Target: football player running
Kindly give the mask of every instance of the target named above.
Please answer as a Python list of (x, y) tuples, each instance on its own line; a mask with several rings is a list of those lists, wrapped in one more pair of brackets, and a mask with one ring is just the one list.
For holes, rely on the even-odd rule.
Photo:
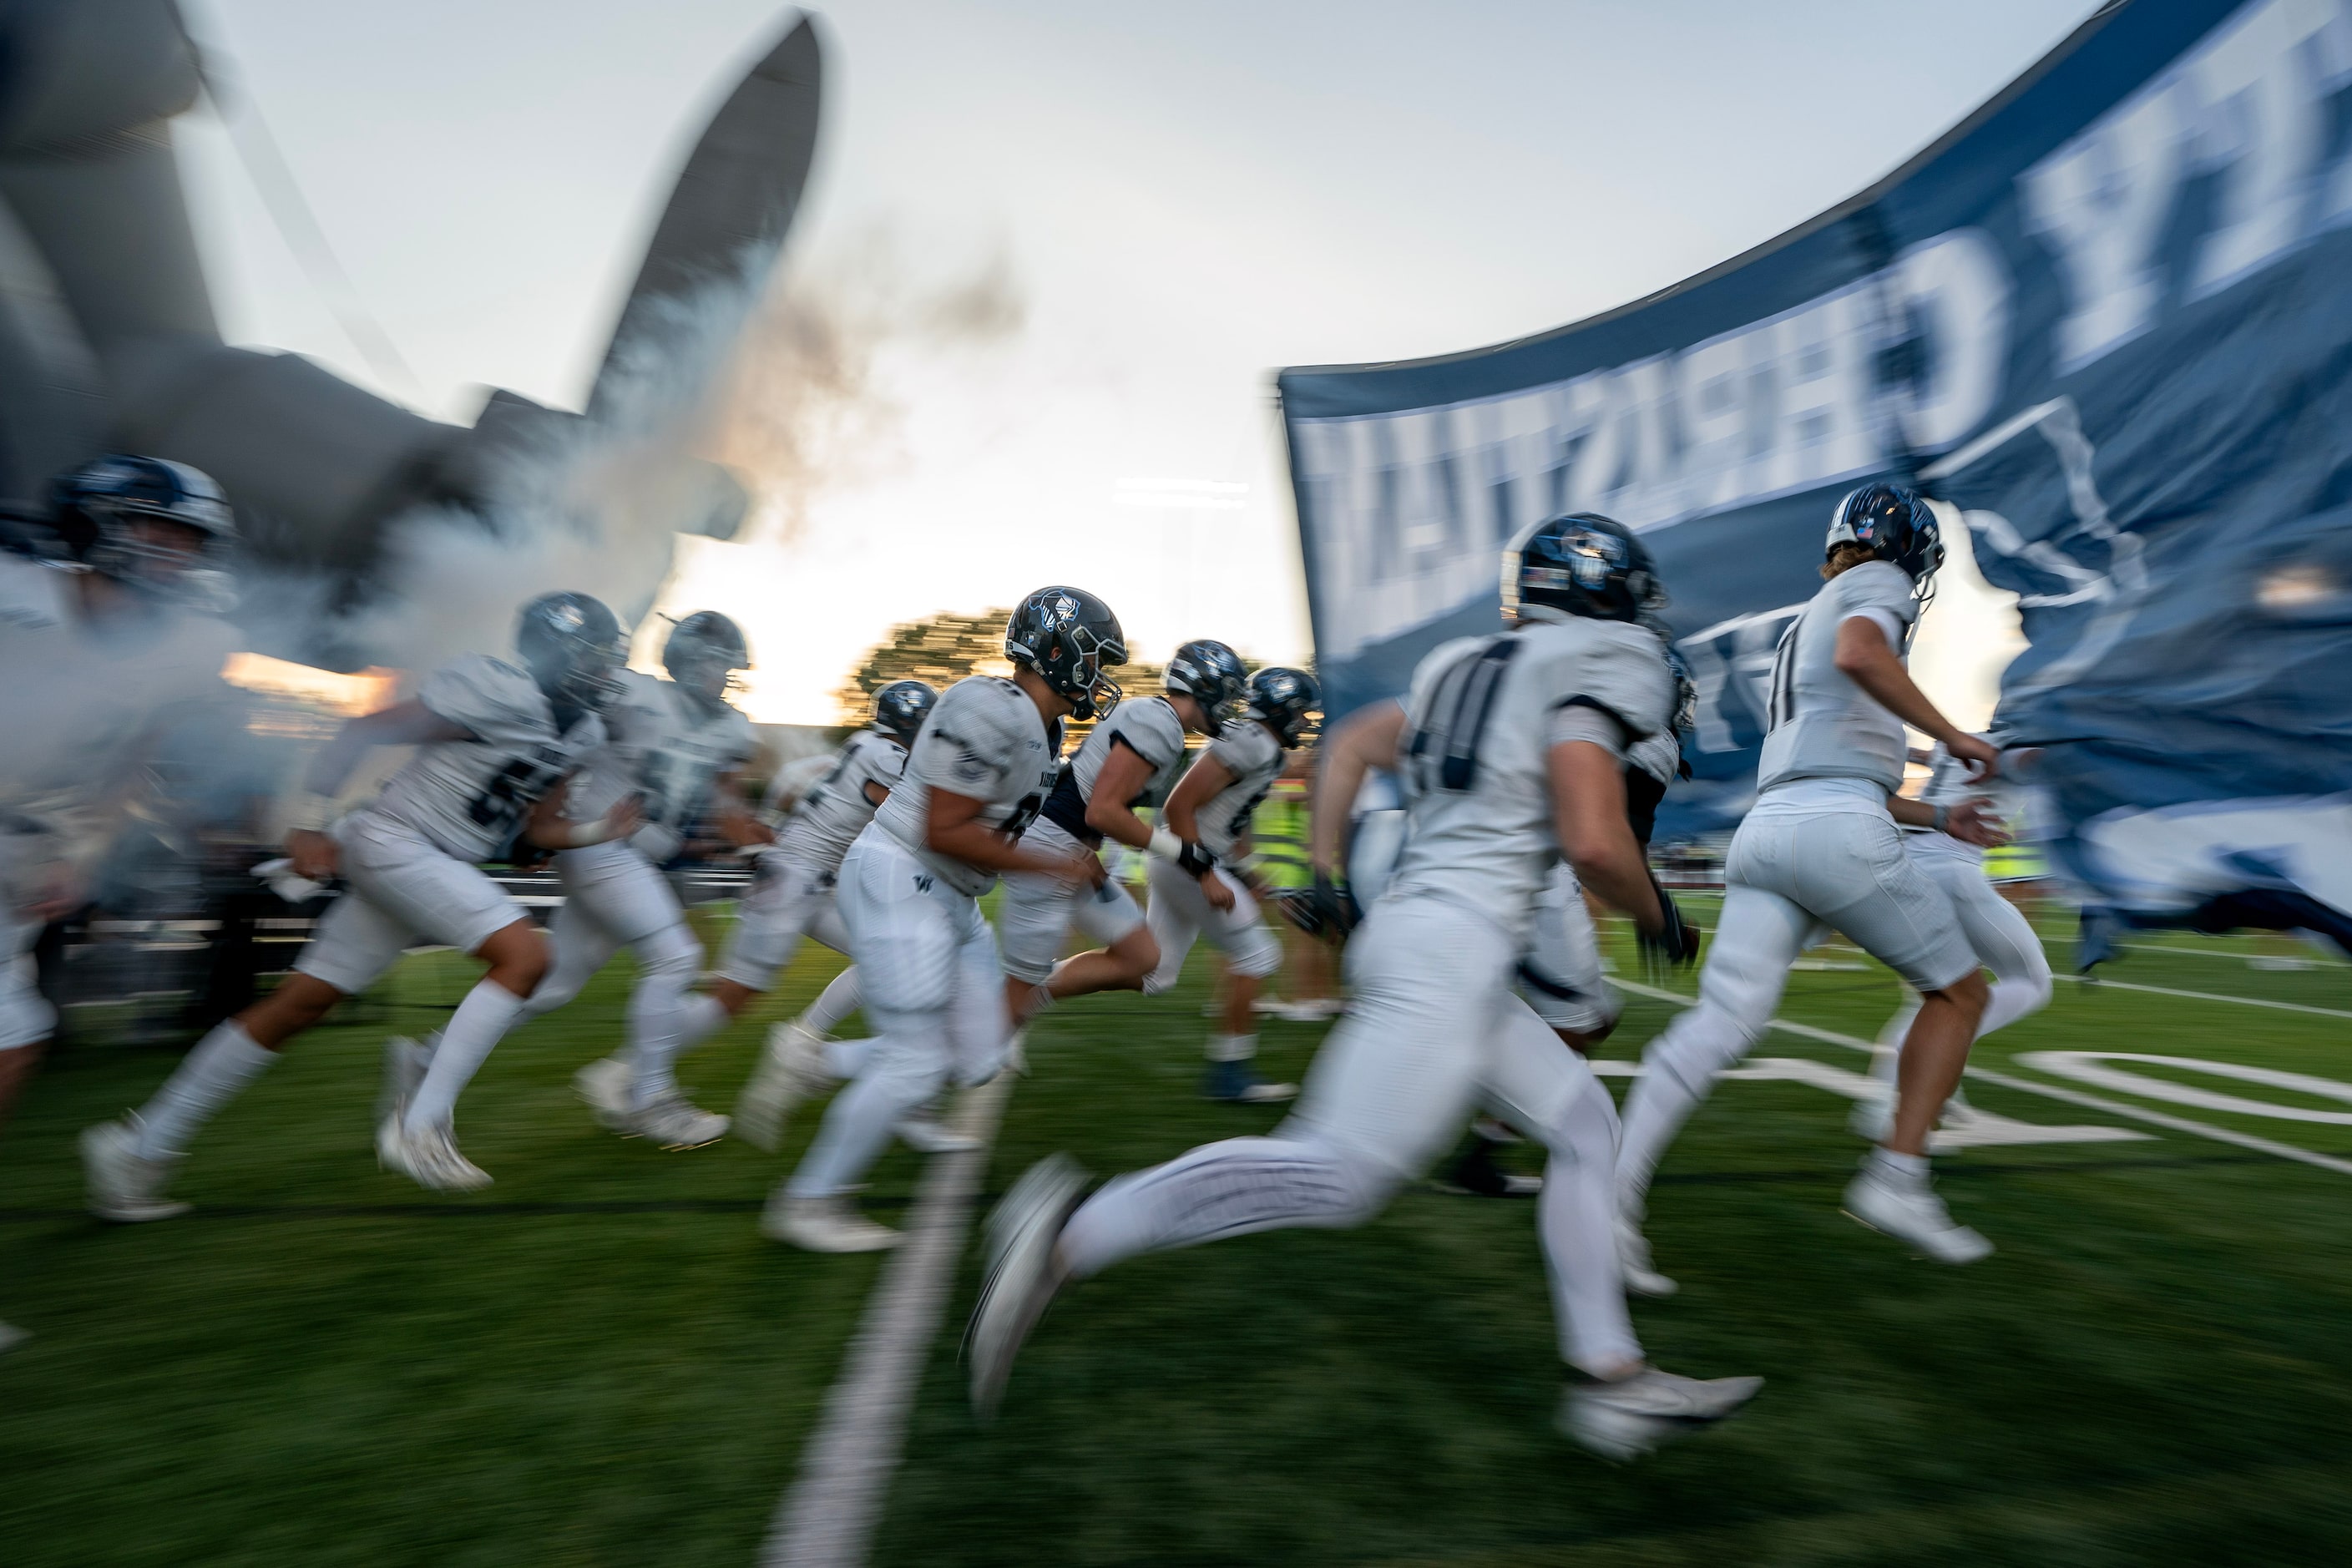
[[(2053, 996), (2053, 973), (2046, 955), (2026, 916), (1996, 890), (1985, 874), (1984, 850), (1999, 823), (1985, 823), (1982, 813), (2000, 804), (1999, 779), (1990, 794), (1970, 781), (1968, 768), (1939, 743), (1912, 758), (1927, 765), (1929, 775), (1917, 801), (1890, 800), (1910, 860), (1949, 897), (1969, 945), (1994, 978), (1974, 1037), (1981, 1038), (2042, 1008)], [(1920, 996), (1906, 986), (1906, 1003), (1880, 1031), (1871, 1069), (1875, 1093), (1856, 1105), (1850, 1122), (1856, 1133), (1876, 1143), (1886, 1138), (1893, 1126), (1901, 1046), (1921, 1007)], [(1966, 1114), (1964, 1096), (1957, 1085), (1945, 1110), (1948, 1116)]]
[[(888, 683), (875, 691), (871, 725), (845, 742), (822, 775), (799, 795), (772, 847), (758, 854), (758, 878), (741, 907), (710, 996), (695, 999), (696, 1028), (715, 1028), (773, 986), (805, 934), (838, 952), (850, 951), (836, 901), (837, 879), (845, 857), (902, 777), (908, 753), (940, 696), (927, 682), (909, 679)], [(824, 1041), (797, 1020), (772, 1028), (758, 1068), (738, 1100), (738, 1131), (747, 1141), (771, 1152), (776, 1147), (783, 1116), (794, 1096), (796, 1065), (821, 1059)]]
[[(1960, 1077), (1988, 992), (1950, 899), (1905, 854), (1888, 803), (1904, 778), (1906, 722), (1933, 737), (1980, 780), (1996, 768), (1995, 748), (1955, 727), (1911, 681), (1903, 657), (1944, 554), (1937, 521), (1925, 501), (1906, 489), (1872, 483), (1838, 502), (1824, 542), (1823, 586), (1783, 635), (1775, 657), (1757, 799), (1728, 848), (1725, 900), (1696, 1006), (1679, 1015), (1644, 1051), (1643, 1070), (1627, 1101), (1617, 1173), (1620, 1246), (1629, 1284), (1647, 1294), (1670, 1293), (1674, 1282), (1654, 1270), (1641, 1228), (1649, 1181), (1673, 1136), (1710, 1089), (1717, 1074), (1744, 1057), (1769, 1024), (1793, 962), (1823, 925), (1837, 929), (1919, 991), (1924, 1001), (1902, 1052), (1900, 1100), (1892, 1128), (1844, 1194), (1847, 1213), (1942, 1262), (1967, 1264), (1992, 1250), (1981, 1235), (1954, 1222), (1928, 1183), (1927, 1136)], [(1986, 832), (1971, 809), (1955, 831)]]
[[(1549, 883), (1538, 900), (1531, 946), (1517, 966), (1517, 984), (1521, 995), (1570, 1048), (1587, 1055), (1613, 1033), (1622, 1011), (1622, 995), (1606, 980), (1594, 926), (1574, 868), (1564, 861), (1554, 868)], [(1693, 722), (1696, 693), (1686, 668), (1669, 646), (1666, 658), (1675, 693), (1675, 719), (1667, 728), (1628, 746), (1625, 779), (1629, 824), (1645, 861), (1659, 805), (1675, 778), (1687, 775), (1683, 740)], [(1540, 1191), (1541, 1177), (1506, 1173), (1496, 1163), (1496, 1151), (1517, 1137), (1489, 1117), (1473, 1127), (1468, 1146), (1445, 1176), (1445, 1185), (1476, 1195), (1517, 1197)], [(1663, 622), (1644, 617), (1664, 646), (1672, 637)]]
[[(275, 1060), (285, 1045), (392, 967), (415, 940), (439, 942), (480, 958), (487, 972), (457, 1006), (412, 1095), (392, 1105), (376, 1135), (380, 1161), (433, 1189), (478, 1189), (491, 1179), (457, 1152), (452, 1131), (457, 1096), (509, 1027), (549, 968), (548, 942), (520, 904), (478, 868), (520, 837), (541, 849), (576, 847), (628, 837), (640, 824), (635, 798), (626, 797), (600, 821), (575, 825), (562, 814), (568, 779), (605, 740), (601, 710), (611, 699), (626, 645), (611, 610), (586, 594), (551, 593), (522, 606), (516, 638), (521, 667), (480, 654), (458, 658), (428, 677), (415, 699), (347, 722), (310, 762), (303, 785), (287, 805), (286, 848), (296, 876), (346, 883), (283, 983), (266, 998), (209, 1032), (139, 1112), (85, 1130), (81, 1142), (92, 1213), (126, 1223), (170, 1218), (188, 1207), (163, 1195), (193, 1134)], [(334, 798), (368, 749), (410, 743), (417, 751), (369, 803), (341, 815)]]
[[(1182, 644), (1168, 661), (1163, 694), (1107, 709), (1059, 775), (1031, 831), (1031, 841), (1044, 852), (1095, 855), (1108, 837), (1171, 865), (1210, 900), (1231, 898), (1223, 883), (1208, 890), (1213, 861), (1199, 842), (1185, 840), (1166, 824), (1155, 827), (1137, 816), (1134, 805), (1171, 784), (1184, 759), (1187, 734), (1222, 737), (1226, 721), (1244, 696), (1247, 676), (1238, 657), (1222, 642), (1203, 639)], [(1107, 878), (1082, 889), (1053, 874), (1008, 873), (998, 913), (1007, 1004), (1016, 1028), (1061, 999), (1112, 989), (1144, 989), (1161, 963), (1160, 952), (1136, 900), (1121, 884)], [(1104, 946), (1057, 963), (1072, 925)]]
[(57, 479), (47, 516), (8, 525), (10, 548), (0, 552), (0, 1122), (29, 1080), (56, 1018), (35, 987), (27, 955), (44, 926), (88, 901), (91, 872), (145, 775), (141, 764), (166, 720), (226, 696), (220, 671), (238, 642), (236, 630), (212, 612), (222, 607), (235, 524), (222, 490), (205, 474), (183, 465), (139, 456), (106, 456)]
[[(0, 563), (0, 1124), (31, 1079), (55, 1026), (55, 1012), (36, 988), (30, 952), (44, 927), (89, 901), (94, 868), (150, 775), (142, 765), (166, 723), (226, 697), (220, 672), (238, 637), (215, 612), (225, 607), (227, 557), (236, 531), (226, 497), (205, 474), (179, 464), (137, 456), (109, 456), (70, 471), (55, 483), (45, 516), (8, 521)], [(0, 1322), (0, 1351), (26, 1336)]]
[(607, 1128), (673, 1149), (699, 1148), (725, 1135), (729, 1119), (696, 1107), (682, 1093), (673, 1074), (689, 989), (699, 972), (704, 952), (662, 868), (678, 857), (689, 833), (707, 819), (735, 846), (763, 841), (767, 831), (752, 820), (740, 792), (740, 770), (759, 752), (750, 721), (726, 700), (739, 671), (751, 666), (748, 645), (735, 622), (716, 611), (698, 611), (677, 621), (660, 656), (669, 680), (630, 669), (617, 672), (615, 694), (604, 712), (606, 745), (590, 758), (570, 794), (568, 816), (596, 821), (634, 795), (644, 821), (632, 837), (561, 851), (554, 858), (565, 900), (549, 925), (553, 967), (524, 1004), (518, 1023), (543, 1016), (572, 1001), (618, 949), (631, 950), (637, 973), (628, 1005), (626, 1055), (593, 1061), (574, 1075), (577, 1090)]
[[(1248, 679), (1243, 718), (1227, 723), (1167, 796), (1161, 822), (1179, 845), (1176, 855), (1156, 855), (1150, 860), (1148, 929), (1160, 957), (1141, 986), (1147, 995), (1164, 993), (1175, 984), (1195, 940), (1204, 935), (1228, 960), (1222, 1005), (1222, 1031), (1209, 1037), (1202, 1095), (1233, 1103), (1276, 1103), (1295, 1097), (1297, 1085), (1262, 1082), (1254, 1071), (1256, 1040), (1254, 1005), (1262, 982), (1280, 966), (1281, 944), (1262, 916), (1255, 892), (1236, 864), (1247, 852), (1253, 816), (1286, 764), (1286, 753), (1314, 732), (1321, 698), (1314, 679), (1302, 670), (1270, 666)], [(1205, 875), (1187, 868), (1182, 850), (1192, 846), (1194, 866), (1205, 858), (1214, 863)]]
[(1660, 643), (1635, 617), (1658, 595), (1647, 553), (1628, 531), (1605, 520), (1570, 516), (1533, 526), (1503, 556), (1507, 632), (1445, 643), (1419, 665), (1407, 701), (1365, 709), (1326, 740), (1318, 785), (1313, 858), (1323, 879), (1341, 861), (1341, 825), (1370, 764), (1402, 772), (1412, 824), (1402, 863), (1346, 952), (1354, 1000), (1314, 1063), (1296, 1110), (1273, 1134), (1210, 1143), (1160, 1167), (1115, 1178), (1081, 1202), (1082, 1175), (1060, 1156), (1033, 1167), (992, 1216), (991, 1270), (970, 1332), (972, 1401), (984, 1413), (998, 1403), (1018, 1348), (1059, 1288), (1139, 1254), (1277, 1227), (1360, 1226), (1450, 1144), (1481, 1104), (1538, 1135), (1554, 1154), (1538, 1212), (1563, 1353), (1574, 1374), (1559, 1418), (1574, 1439), (1622, 1458), (1737, 1409), (1760, 1386), (1754, 1377), (1696, 1382), (1648, 1367), (1630, 1326), (1609, 1231), (1613, 1106), (1596, 1078), (1509, 988), (1540, 889), (1563, 850), (1587, 886), (1633, 916), (1644, 942), (1679, 957), (1693, 936), (1646, 871), (1627, 823), (1622, 771), (1625, 744), (1666, 724), (1672, 699)]
[[(1012, 613), (1004, 640), (1011, 678), (971, 676), (942, 694), (909, 753), (903, 779), (849, 849), (839, 870), (837, 902), (876, 1035), (847, 1066), (855, 1078), (831, 1103), (819, 1131), (793, 1175), (773, 1194), (761, 1225), (769, 1237), (817, 1251), (868, 1251), (897, 1245), (901, 1235), (858, 1215), (846, 1197), (890, 1139), (894, 1124), (953, 1079), (969, 1087), (987, 1080), (1003, 1066), (1009, 1027), (994, 937), (976, 901), (1005, 872), (1036, 872), (1080, 889), (1100, 885), (1106, 870), (1092, 852), (1042, 847), (1023, 838), (1056, 781), (1055, 727), (1062, 717), (1090, 719), (1112, 710), (1120, 694), (1106, 669), (1126, 661), (1127, 645), (1116, 616), (1101, 599), (1076, 588), (1053, 585), (1032, 594)], [(789, 1062), (793, 1098), (819, 1089), (831, 1076), (818, 1051), (806, 1050)]]

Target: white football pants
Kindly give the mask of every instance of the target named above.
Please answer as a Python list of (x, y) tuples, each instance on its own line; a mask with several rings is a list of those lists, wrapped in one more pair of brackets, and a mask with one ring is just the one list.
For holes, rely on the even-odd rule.
[(25, 1047), (46, 1040), (54, 1030), (55, 1009), (37, 992), (36, 968), (32, 952), (43, 928), (39, 921), (24, 918), (0, 905), (0, 1050)]
[(1374, 1217), (1397, 1190), (1450, 1147), (1476, 1110), (1488, 1110), (1542, 1142), (1550, 1153), (1538, 1215), (1565, 1360), (1592, 1373), (1638, 1358), (1611, 1236), (1610, 1184), (1616, 1124), (1612, 1103), (1582, 1058), (1566, 1047), (1509, 988), (1519, 944), (1479, 913), (1423, 894), (1383, 900), (1350, 940), (1346, 963), (1354, 1001), (1314, 1062), (1295, 1111), (1271, 1134), (1205, 1144), (1161, 1166), (1114, 1178), (1071, 1215), (1061, 1243), (1076, 1272), (1088, 1276), (1130, 1256), (1274, 1228), (1355, 1226)]
[[(2000, 894), (1984, 874), (1980, 858), (1972, 855), (1952, 853), (1916, 835), (1906, 837), (1906, 848), (1914, 863), (1951, 899), (1963, 932), (1982, 964), (1996, 977), (1975, 1037), (1980, 1039), (2038, 1011), (2050, 1001), (2053, 987), (2053, 973), (2044, 950), (2026, 916)], [(1914, 990), (1878, 1037), (1885, 1049), (1874, 1058), (1873, 1075), (1892, 1083), (1901, 1044), (1921, 1004)]]
[(677, 1050), (682, 1013), (704, 956), (668, 881), (653, 864), (624, 840), (564, 851), (555, 860), (565, 899), (548, 927), (553, 958), (548, 973), (523, 1005), (520, 1022), (541, 1016), (572, 1002), (621, 947), (630, 948), (638, 972), (628, 1006), (628, 1036), (643, 1099), (672, 1087), (668, 1074)]
[(1160, 963), (1142, 985), (1145, 994), (1160, 994), (1175, 986), (1194, 942), (1203, 935), (1228, 958), (1234, 974), (1262, 979), (1276, 973), (1281, 963), (1281, 944), (1266, 926), (1254, 897), (1239, 879), (1222, 868), (1211, 872), (1234, 894), (1234, 908), (1223, 911), (1211, 905), (1197, 879), (1172, 862), (1155, 857), (1150, 858), (1147, 874), (1150, 900), (1146, 921), (1160, 952)]
[(1921, 991), (1941, 990), (1979, 967), (1948, 895), (1914, 865), (1886, 814), (1850, 810), (1749, 816), (1736, 832), (1727, 860), (1727, 890), (1721, 916), (1701, 974), (1698, 1005), (1679, 1014), (1643, 1052), (1643, 1072), (1628, 1097), (1617, 1166), (1618, 1206), (1632, 1220), (1643, 1215), (1650, 1179), (1676, 1132), (1710, 1090), (1717, 1075), (1745, 1057), (1769, 1024), (1796, 957), (1833, 927)]
[(837, 900), (874, 1036), (851, 1083), (833, 1100), (818, 1134), (785, 1189), (795, 1199), (837, 1195), (854, 1187), (887, 1145), (898, 1121), (931, 1099), (951, 1076), (965, 1086), (986, 1081), (1001, 1068), (1006, 1047), (1007, 1021), (994, 938), (974, 899), (955, 890), (885, 831), (869, 826), (851, 847), (839, 873)]

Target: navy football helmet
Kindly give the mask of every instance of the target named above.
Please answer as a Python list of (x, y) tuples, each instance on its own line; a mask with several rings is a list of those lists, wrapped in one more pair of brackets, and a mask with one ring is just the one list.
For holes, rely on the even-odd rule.
[[(224, 491), (209, 476), (187, 465), (143, 456), (115, 453), (86, 463), (59, 477), (51, 488), (52, 523), (66, 552), (93, 572), (157, 599), (215, 613), (235, 605), (226, 565), (237, 532)], [(186, 531), (184, 543), (161, 541), (142, 521), (162, 522)]]
[(1906, 572), (1919, 591), (1926, 592), (1945, 558), (1939, 527), (1931, 510), (1916, 490), (1881, 482), (1860, 487), (1842, 498), (1833, 511), (1824, 547), (1825, 557), (1844, 543), (1859, 544)]
[(1549, 519), (1528, 527), (1503, 553), (1501, 581), (1502, 605), (1507, 618), (1559, 622), (1572, 616), (1631, 622), (1657, 612), (1667, 601), (1647, 549), (1631, 531), (1615, 521), (1592, 513), (1573, 513)]
[(1116, 615), (1103, 600), (1083, 590), (1058, 585), (1043, 588), (1027, 596), (1008, 619), (1004, 647), (1007, 659), (1039, 675), (1050, 689), (1073, 703), (1072, 718), (1083, 721), (1108, 716), (1121, 698), (1120, 689), (1104, 671), (1129, 661), (1128, 647)]
[(690, 614), (676, 622), (661, 653), (664, 666), (676, 682), (707, 702), (719, 703), (739, 684), (735, 672), (751, 668), (751, 662), (747, 642), (738, 625), (719, 612), (706, 610)]
[(1272, 726), (1285, 749), (1295, 747), (1307, 738), (1320, 732), (1319, 688), (1312, 676), (1304, 671), (1286, 667), (1265, 667), (1255, 673), (1248, 681), (1247, 714)]
[(908, 679), (887, 683), (874, 693), (871, 729), (892, 739), (903, 747), (911, 748), (939, 694), (935, 689), (920, 679)]
[(627, 643), (616, 616), (600, 600), (580, 592), (558, 592), (541, 595), (526, 604), (520, 613), (515, 642), (524, 666), (551, 701), (601, 712), (619, 691), (618, 672), (626, 659)]
[(1248, 674), (1239, 657), (1228, 646), (1212, 639), (1200, 639), (1182, 644), (1172, 656), (1165, 670), (1164, 686), (1168, 693), (1191, 696), (1202, 710), (1204, 733), (1215, 738), (1244, 698)]

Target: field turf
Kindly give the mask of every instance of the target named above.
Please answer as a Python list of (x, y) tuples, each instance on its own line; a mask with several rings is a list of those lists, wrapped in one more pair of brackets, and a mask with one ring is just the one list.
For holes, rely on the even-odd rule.
[[(921, 1386), (872, 1560), (886, 1564), (2105, 1564), (2352, 1562), (2351, 1175), (1980, 1082), (1976, 1105), (2025, 1122), (2133, 1127), (2146, 1141), (1979, 1147), (1938, 1163), (1951, 1205), (2000, 1247), (1972, 1269), (1935, 1268), (1840, 1215), (1836, 1197), (1856, 1155), (1843, 1099), (1806, 1081), (1726, 1082), (1672, 1152), (1653, 1199), (1652, 1240), (1683, 1293), (1635, 1310), (1650, 1352), (1674, 1370), (1770, 1380), (1744, 1416), (1629, 1468), (1602, 1464), (1551, 1433), (1559, 1369), (1528, 1204), (1412, 1189), (1363, 1231), (1273, 1234), (1134, 1262), (1067, 1294), (1038, 1330), (992, 1426), (965, 1410), (956, 1340), (979, 1279), (969, 1257)], [(807, 1257), (759, 1240), (756, 1208), (815, 1122), (803, 1112), (778, 1158), (737, 1142), (672, 1155), (595, 1130), (567, 1079), (617, 1034), (627, 965), (502, 1046), (460, 1107), (463, 1146), (499, 1180), (485, 1194), (444, 1199), (375, 1171), (368, 1140), (379, 1044), (392, 1027), (427, 1027), (471, 976), (462, 960), (413, 957), (354, 1022), (309, 1038), (200, 1140), (178, 1188), (200, 1210), (169, 1225), (109, 1228), (79, 1215), (75, 1131), (144, 1097), (173, 1058), (94, 1041), (54, 1062), (0, 1142), (0, 1316), (35, 1331), (0, 1367), (0, 1562), (8, 1564), (751, 1564), (880, 1267), (876, 1259)], [(1057, 1148), (1106, 1174), (1279, 1119), (1195, 1098), (1208, 965), (1199, 958), (1176, 994), (1075, 1002), (1038, 1026), (988, 1175), (991, 1193)], [(2058, 1079), (2014, 1059), (2034, 1050), (2120, 1051), (2244, 1064), (2352, 1083), (2347, 1017), (2063, 982), (2051, 1009), (1979, 1047), (1979, 1061), (2005, 1074), (2352, 1160), (2352, 1105), (2158, 1065), (2131, 1071), (2342, 1119), (2305, 1121), (2184, 1107)], [(2272, 939), (2153, 938), (2109, 973), (2117, 983), (2352, 1012), (2352, 968), (2252, 969), (2249, 954), (2297, 951)], [(1871, 965), (1801, 972), (1781, 1016), (1867, 1038), (1896, 1004), (1892, 978)], [(837, 962), (814, 952), (766, 1009), (685, 1065), (705, 1104), (729, 1106), (763, 1023), (801, 1005)], [(1268, 1023), (1264, 1067), (1297, 1078), (1321, 1030)], [(1633, 1059), (1672, 1007), (1637, 996), (1604, 1058)], [(1775, 1032), (1758, 1053), (1859, 1070), (1851, 1048)], [(869, 1205), (895, 1218), (919, 1172), (903, 1151), (878, 1168)]]

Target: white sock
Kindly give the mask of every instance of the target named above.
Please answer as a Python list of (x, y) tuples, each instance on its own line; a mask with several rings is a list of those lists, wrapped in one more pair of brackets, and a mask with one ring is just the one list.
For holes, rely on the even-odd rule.
[(404, 1127), (412, 1136), (453, 1121), (456, 1100), (523, 1010), (524, 1000), (496, 983), (485, 978), (467, 994), (443, 1029), (443, 1037), (404, 1119)]
[(231, 1019), (215, 1026), (190, 1052), (139, 1113), (137, 1155), (152, 1161), (180, 1157), (195, 1130), (215, 1116), (277, 1058), (277, 1054), (257, 1045), (239, 1024)]
[(688, 997), (677, 1012), (675, 1028), (676, 1046), (674, 1055), (682, 1056), (698, 1047), (729, 1021), (725, 1008), (713, 997), (707, 994), (694, 994)]
[(1975, 1037), (1980, 1039), (2024, 1017), (2044, 1004), (2048, 998), (2049, 985), (2047, 982), (2037, 984), (2031, 981), (1998, 981), (1990, 986), (1988, 1002)]
[(1206, 1058), (1213, 1063), (1244, 1062), (1254, 1059), (1257, 1047), (1257, 1036), (1254, 1033), (1245, 1035), (1217, 1034), (1210, 1037), (1205, 1050)]
[(801, 1026), (821, 1039), (826, 1037), (863, 1005), (862, 986), (856, 967), (853, 965), (835, 975), (798, 1019)]
[(1870, 1167), (1873, 1174), (1891, 1185), (1907, 1188), (1921, 1185), (1927, 1180), (1930, 1162), (1924, 1156), (1901, 1153), (1881, 1147), (1874, 1148), (1870, 1160)]

